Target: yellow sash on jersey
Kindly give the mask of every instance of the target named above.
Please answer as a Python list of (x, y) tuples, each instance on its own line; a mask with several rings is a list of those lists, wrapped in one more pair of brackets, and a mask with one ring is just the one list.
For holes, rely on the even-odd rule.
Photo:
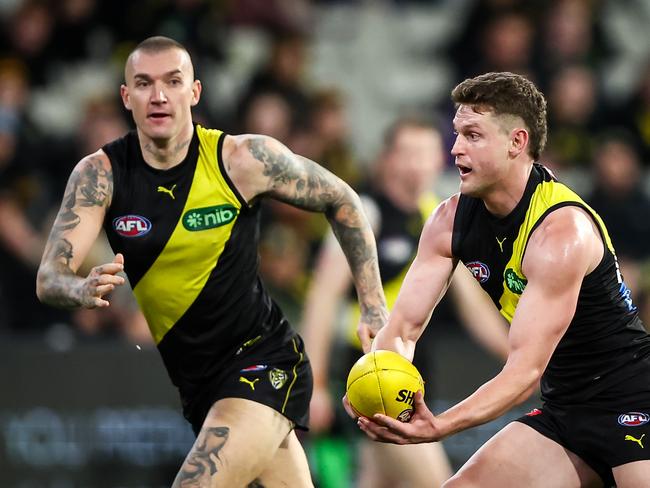
[(188, 196), (180, 219), (161, 253), (135, 287), (134, 293), (150, 327), (154, 339), (157, 345), (166, 334), (193, 303), (205, 285), (221, 254), (229, 238), (236, 218), (224, 225), (195, 232), (188, 230), (183, 224), (183, 218), (189, 210), (206, 208), (227, 204), (239, 213), (241, 203), (231, 189), (221, 173), (218, 162), (217, 145), (222, 132), (196, 126), (199, 143), (199, 154), (196, 169)]
[(511, 323), (521, 294), (525, 288), (527, 281), (525, 276), (521, 269), (525, 251), (531, 232), (535, 229), (539, 220), (550, 209), (563, 203), (580, 206), (589, 212), (597, 224), (609, 250), (614, 254), (614, 249), (606, 228), (602, 220), (594, 210), (590, 207), (575, 193), (563, 184), (556, 181), (544, 181), (538, 185), (532, 197), (523, 222), (520, 227), (517, 237), (513, 245), (513, 251), (510, 259), (504, 268), (503, 279), (503, 293), (500, 298), (501, 314)]

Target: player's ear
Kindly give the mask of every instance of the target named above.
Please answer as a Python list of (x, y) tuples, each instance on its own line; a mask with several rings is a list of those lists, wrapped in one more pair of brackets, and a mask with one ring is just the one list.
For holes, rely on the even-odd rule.
[(120, 94), (122, 101), (124, 105), (127, 110), (131, 110), (130, 98), (128, 88), (125, 84), (122, 84), (120, 88)]
[(192, 88), (192, 95), (191, 106), (194, 106), (198, 104), (202, 90), (202, 86), (201, 81), (197, 79), (198, 80), (194, 80)]
[(511, 132), (510, 142), (508, 152), (511, 157), (515, 158), (525, 151), (528, 145), (529, 141), (529, 134), (525, 129), (521, 128), (514, 128)]

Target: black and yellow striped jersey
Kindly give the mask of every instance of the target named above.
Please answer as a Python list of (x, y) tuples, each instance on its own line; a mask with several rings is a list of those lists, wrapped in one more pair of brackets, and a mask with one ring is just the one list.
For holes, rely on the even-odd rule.
[(178, 386), (182, 396), (195, 394), (205, 381), (216, 374), (226, 361), (248, 345), (272, 335), (289, 333), (290, 329), (279, 309), (268, 295), (258, 275), (259, 205), (249, 206), (231, 182), (224, 168), (221, 151), (225, 135), (218, 130), (206, 129), (197, 125), (185, 160), (169, 170), (157, 170), (144, 162), (136, 131), (103, 147), (111, 162), (114, 181), (113, 199), (103, 225), (114, 252), (125, 254), (125, 271), (173, 382)]
[(599, 230), (605, 247), (602, 261), (583, 281), (573, 319), (553, 354), (542, 378), (542, 395), (544, 400), (561, 404), (574, 403), (588, 399), (620, 380), (641, 373), (650, 374), (650, 338), (646, 332), (620, 273), (613, 245), (603, 221), (582, 199), (565, 185), (557, 181), (549, 171), (540, 164), (534, 164), (530, 177), (521, 200), (512, 212), (504, 218), (497, 218), (489, 213), (480, 199), (461, 195), (456, 209), (452, 241), (452, 253), (471, 271), (505, 318), (511, 323), (520, 297), (528, 282), (521, 268), (527, 244), (531, 235), (547, 215), (563, 206), (576, 206), (582, 208), (591, 216)]

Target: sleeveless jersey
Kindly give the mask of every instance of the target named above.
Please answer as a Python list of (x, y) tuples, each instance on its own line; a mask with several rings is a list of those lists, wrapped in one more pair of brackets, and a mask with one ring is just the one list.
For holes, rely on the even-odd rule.
[[(397, 207), (385, 196), (377, 192), (371, 192), (363, 196), (368, 198), (376, 205), (379, 218), (379, 231), (375, 232), (376, 238), (379, 268), (388, 309), (392, 309), (397, 297), (404, 278), (416, 254), (420, 235), (426, 220), (435, 208), (438, 202), (435, 196), (429, 192), (420, 199), (419, 206), (419, 211), (407, 212)], [(362, 349), (356, 330), (360, 316), (360, 309), (357, 301), (353, 300), (349, 308), (348, 319), (349, 323), (348, 332), (348, 342), (358, 349)]]
[(452, 252), (473, 274), (506, 319), (511, 322), (520, 297), (528, 282), (521, 268), (530, 235), (552, 211), (565, 206), (576, 206), (585, 210), (592, 218), (599, 230), (605, 247), (603, 258), (596, 268), (584, 278), (579, 295), (575, 314), (566, 332), (559, 342), (542, 377), (541, 386), (543, 400), (559, 404), (566, 404), (585, 401), (624, 378), (644, 373), (650, 378), (650, 338), (640, 320), (618, 268), (615, 251), (603, 221), (578, 195), (561, 183), (542, 165), (534, 164), (524, 195), (513, 211), (504, 218), (496, 218), (487, 211), (482, 201), (461, 194), (455, 216), (452, 241)]
[(183, 397), (195, 395), (201, 386), (217, 375), (227, 361), (251, 344), (273, 335), (291, 333), (290, 329), (279, 309), (268, 295), (258, 275), (259, 205), (249, 206), (235, 188), (224, 169), (221, 151), (225, 136), (222, 132), (196, 126), (185, 160), (167, 171), (150, 167), (143, 159), (136, 131), (103, 147), (111, 162), (114, 181), (113, 199), (103, 224), (113, 251), (123, 253), (125, 258), (125, 271), (171, 378)]

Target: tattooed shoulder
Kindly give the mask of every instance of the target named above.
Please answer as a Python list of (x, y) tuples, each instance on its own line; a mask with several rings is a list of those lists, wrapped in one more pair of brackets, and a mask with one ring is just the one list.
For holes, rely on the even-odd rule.
[(288, 182), (293, 178), (291, 168), (291, 160), (289, 156), (276, 149), (267, 138), (261, 137), (253, 137), (248, 140), (248, 148), (251, 154), (255, 159), (263, 164), (263, 174), (276, 182), (280, 182), (284, 183)]
[(106, 155), (101, 152), (98, 152), (83, 158), (75, 168), (71, 176), (66, 193), (66, 197), (72, 201), (73, 206), (91, 207), (92, 206), (103, 206), (105, 207), (109, 205), (113, 194), (113, 175), (110, 163)]
[(247, 142), (248, 151), (254, 160), (261, 165), (261, 173), (265, 179), (267, 188), (276, 198), (298, 207), (313, 211), (325, 211), (333, 206), (339, 206), (345, 199), (349, 189), (340, 179), (310, 159), (293, 153), (279, 142), (271, 138), (258, 136), (250, 138)]

